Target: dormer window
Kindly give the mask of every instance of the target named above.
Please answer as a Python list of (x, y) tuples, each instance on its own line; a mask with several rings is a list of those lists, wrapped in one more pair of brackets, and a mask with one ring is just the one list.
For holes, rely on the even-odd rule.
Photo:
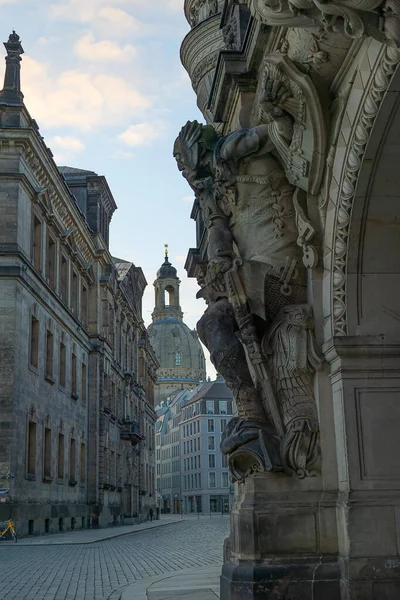
[(181, 364), (182, 354), (180, 352), (176, 352), (175, 357), (175, 366), (181, 366)]

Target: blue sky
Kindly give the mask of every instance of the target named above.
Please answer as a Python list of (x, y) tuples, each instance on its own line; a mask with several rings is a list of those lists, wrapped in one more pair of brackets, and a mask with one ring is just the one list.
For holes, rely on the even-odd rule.
[[(180, 45), (189, 28), (183, 13), (183, 0), (0, 0), (2, 39), (6, 40), (13, 28), (20, 35), (25, 52), (22, 64), (22, 86), (28, 110), (37, 121), (47, 144), (52, 149), (57, 163), (91, 170), (106, 176), (118, 206), (111, 225), (110, 249), (114, 255), (129, 260), (142, 267), (149, 284), (145, 294), (143, 315), (148, 325), (154, 304), (153, 279), (163, 259), (164, 243), (169, 243), (170, 259), (177, 268), (182, 281), (181, 302), (187, 324), (193, 328), (206, 307), (203, 302), (195, 299), (197, 283), (186, 278), (184, 263), (188, 248), (195, 246), (195, 227), (190, 215), (193, 198), (190, 189), (176, 168), (172, 153), (173, 142), (182, 125), (189, 119), (201, 119), (189, 78), (180, 63), (179, 54)], [(208, 360), (208, 372), (213, 376), (214, 372)]]

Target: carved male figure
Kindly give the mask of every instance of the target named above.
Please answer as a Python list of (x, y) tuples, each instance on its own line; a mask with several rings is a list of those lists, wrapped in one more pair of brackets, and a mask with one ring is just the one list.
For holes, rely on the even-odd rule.
[[(279, 107), (287, 93), (285, 88), (270, 84), (266, 95), (260, 105), (260, 116), (263, 123), (252, 129), (240, 129), (220, 139), (212, 127), (193, 122), (183, 127), (175, 144), (174, 153), (178, 166), (198, 197), (208, 232), (208, 264), (204, 288), (197, 294), (207, 299), (209, 307), (198, 324), (199, 336), (210, 351), (212, 361), (233, 391), (238, 405), (239, 420), (223, 444), (223, 451), (231, 453), (257, 437), (257, 429), (271, 439), (271, 430), (278, 428), (269, 404), (263, 400), (260, 388), (263, 377), (254, 373), (254, 357), (249, 356), (249, 344), (262, 345), (262, 359), (269, 367), (272, 387), (268, 396), (274, 393), (283, 435), (281, 446), (283, 469), (303, 475), (312, 470), (318, 454), (317, 442), (318, 422), (309, 374), (320, 364), (313, 345), (312, 322), (306, 302), (305, 272), (301, 264), (301, 252), (297, 242), (296, 214), (293, 200), (294, 188), (287, 180), (284, 170), (274, 154), (275, 146), (271, 137), (289, 145), (292, 134), (292, 120)], [(244, 290), (241, 307), (233, 301), (227, 288), (227, 277), (238, 264), (237, 272)], [(299, 451), (294, 459), (289, 457), (294, 443)], [(289, 438), (291, 448), (285, 450)]]

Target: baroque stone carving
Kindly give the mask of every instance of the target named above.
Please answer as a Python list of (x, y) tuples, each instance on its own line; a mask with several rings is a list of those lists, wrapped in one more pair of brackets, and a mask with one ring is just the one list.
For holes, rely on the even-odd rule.
[(400, 56), (397, 49), (387, 46), (384, 50), (379, 64), (371, 81), (370, 87), (366, 92), (362, 107), (353, 126), (353, 134), (348, 147), (346, 160), (338, 202), (333, 243), (333, 261), (332, 278), (333, 300), (333, 335), (340, 337), (347, 335), (347, 316), (346, 312), (347, 300), (346, 295), (347, 261), (351, 214), (360, 170), (372, 128), (379, 111), (380, 104), (389, 86), (393, 75), (400, 61)]
[(218, 0), (194, 0), (189, 10), (189, 21), (191, 26), (194, 27), (211, 16), (218, 12)]
[(283, 26), (311, 28), (319, 27), (322, 36), (324, 32), (340, 32), (349, 37), (358, 38), (368, 35), (380, 41), (392, 44), (396, 46), (400, 46), (400, 2), (396, 0), (348, 0), (332, 0), (325, 2), (318, 0), (250, 0), (250, 10), (265, 23), (271, 26)]
[[(242, 480), (254, 471), (281, 471), (301, 477), (316, 475), (319, 464), (319, 427), (312, 387), (313, 374), (321, 365), (314, 338), (314, 325), (310, 307), (306, 303), (306, 274), (301, 255), (313, 230), (301, 205), (301, 191), (310, 185), (318, 187), (318, 178), (310, 180), (308, 169), (309, 161), (303, 145), (303, 137), (309, 140), (303, 127), (313, 109), (303, 90), (308, 83), (304, 78), (294, 81), (285, 74), (289, 68), (297, 74), (287, 58), (281, 56), (267, 60), (261, 96), (256, 108), (260, 123), (250, 129), (242, 129), (220, 138), (213, 127), (190, 122), (183, 127), (175, 144), (174, 153), (178, 166), (196, 194), (208, 232), (208, 266), (199, 295), (207, 300), (208, 308), (198, 324), (199, 336), (210, 351), (212, 361), (234, 393), (239, 415), (224, 433), (221, 450), (230, 456), (230, 466), (234, 479)], [(273, 152), (280, 156), (281, 162), (276, 159)], [(280, 69), (277, 60), (285, 66)]]

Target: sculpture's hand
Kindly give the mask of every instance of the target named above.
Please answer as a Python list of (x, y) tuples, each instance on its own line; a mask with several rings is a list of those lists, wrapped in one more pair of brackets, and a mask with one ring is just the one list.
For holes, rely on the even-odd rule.
[(232, 260), (228, 257), (217, 257), (211, 259), (208, 264), (207, 269), (206, 280), (206, 284), (212, 287), (218, 291), (225, 291), (225, 274), (232, 266)]
[(278, 80), (267, 78), (265, 89), (260, 101), (260, 108), (263, 120), (267, 122), (278, 119), (284, 115), (282, 107), (291, 94), (290, 90), (285, 87), (283, 83)]

